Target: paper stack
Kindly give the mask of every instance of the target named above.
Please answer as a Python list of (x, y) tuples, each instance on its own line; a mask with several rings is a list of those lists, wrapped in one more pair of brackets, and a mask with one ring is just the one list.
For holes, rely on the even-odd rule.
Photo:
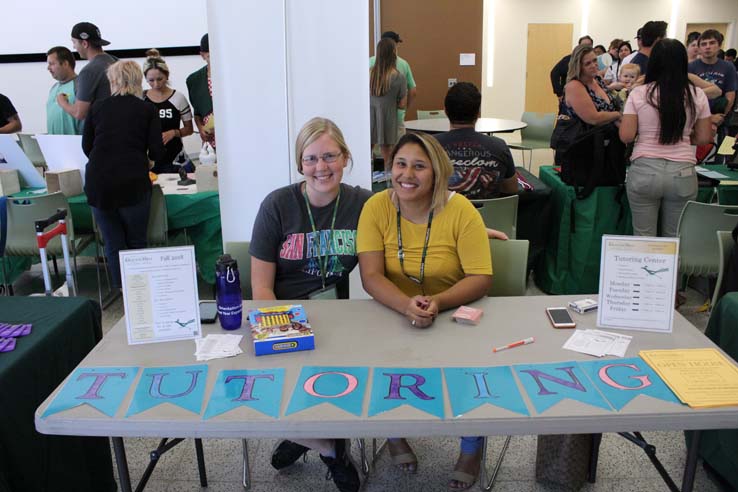
[(565, 349), (599, 357), (610, 355), (624, 357), (632, 337), (627, 335), (590, 329), (591, 330), (576, 330), (572, 336), (567, 340), (563, 347)]
[(738, 405), (738, 367), (715, 348), (704, 349), (656, 350), (641, 351), (639, 354), (657, 373), (682, 402), (694, 408), (705, 408)]
[(243, 335), (223, 334), (210, 334), (203, 338), (195, 339), (196, 349), (195, 354), (197, 361), (206, 361), (214, 359), (231, 357), (243, 353), (239, 346)]

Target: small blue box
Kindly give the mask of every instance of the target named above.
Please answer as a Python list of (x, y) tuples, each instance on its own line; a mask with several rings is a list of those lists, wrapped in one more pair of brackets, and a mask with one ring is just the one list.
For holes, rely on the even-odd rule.
[(314, 335), (302, 305), (284, 305), (252, 310), (248, 314), (256, 356), (315, 349)]

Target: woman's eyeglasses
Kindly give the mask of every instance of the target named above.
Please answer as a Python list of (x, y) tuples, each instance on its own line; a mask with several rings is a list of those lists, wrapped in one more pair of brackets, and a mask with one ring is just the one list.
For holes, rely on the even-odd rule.
[(321, 155), (309, 155), (303, 156), (302, 161), (303, 165), (308, 165), (310, 166), (318, 164), (320, 159), (327, 163), (332, 163), (336, 161), (341, 156), (342, 152), (328, 152)]

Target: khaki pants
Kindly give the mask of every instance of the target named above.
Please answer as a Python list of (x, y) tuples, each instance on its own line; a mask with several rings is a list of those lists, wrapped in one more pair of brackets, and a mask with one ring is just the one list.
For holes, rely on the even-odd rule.
[(682, 211), (687, 201), (696, 199), (698, 188), (697, 176), (693, 163), (670, 161), (665, 159), (649, 158), (638, 158), (633, 161), (628, 172), (626, 183), (626, 190), (632, 214), (634, 236), (658, 236), (658, 226), (660, 218), (661, 232), (660, 237), (675, 237), (677, 233), (677, 226)]

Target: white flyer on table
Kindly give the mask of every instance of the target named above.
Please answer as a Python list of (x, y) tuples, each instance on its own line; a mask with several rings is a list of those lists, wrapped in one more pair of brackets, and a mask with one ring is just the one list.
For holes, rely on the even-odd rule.
[(629, 236), (614, 236), (604, 235), (602, 239), (599, 298), (600, 305), (597, 320), (597, 327), (640, 330), (671, 333), (673, 324), (675, 295), (677, 286), (679, 239)]
[(129, 345), (199, 338), (201, 334), (195, 255), (194, 246), (128, 250), (119, 252), (127, 334)]

